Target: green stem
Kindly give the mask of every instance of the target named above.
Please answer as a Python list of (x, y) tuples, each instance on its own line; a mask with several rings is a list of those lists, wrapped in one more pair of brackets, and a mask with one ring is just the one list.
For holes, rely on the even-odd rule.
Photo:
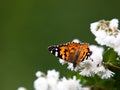
[(107, 65), (105, 66), (109, 66), (117, 69), (120, 70), (120, 67), (108, 62), (103, 64)]

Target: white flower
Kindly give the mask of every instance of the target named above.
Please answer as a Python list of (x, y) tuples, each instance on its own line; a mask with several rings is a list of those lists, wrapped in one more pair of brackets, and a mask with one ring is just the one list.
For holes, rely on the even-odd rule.
[(47, 79), (43, 77), (39, 77), (38, 79), (34, 81), (34, 86), (35, 90), (48, 90), (48, 86)]
[(43, 74), (41, 71), (37, 71), (39, 72), (36, 72), (35, 76), (36, 74), (36, 77), (40, 78), (38, 77), (44, 76), (44, 72)]
[(94, 71), (94, 65), (92, 61), (90, 60), (86, 60), (80, 63), (80, 75), (86, 76), (90, 77), (88, 76), (93, 76), (94, 74), (93, 69)]
[(103, 79), (109, 79), (107, 78), (113, 77), (113, 76), (115, 73), (107, 69), (106, 70), (99, 72), (98, 75)]
[(89, 87), (82, 87), (82, 90), (91, 90), (91, 88)]
[(67, 68), (72, 71), (78, 71), (80, 68), (80, 64), (77, 64), (76, 67), (73, 67), (73, 63), (67, 62), (68, 66)]
[(118, 54), (120, 57), (120, 46), (116, 47), (114, 49)]
[(65, 77), (59, 82), (57, 86), (57, 90), (82, 90), (80, 83), (79, 85), (79, 80), (76, 80), (76, 77), (74, 75), (73, 79), (66, 79)]
[(104, 49), (101, 47), (99, 47), (95, 45), (90, 45), (89, 47), (92, 52), (92, 55), (89, 57), (94, 60), (92, 61), (95, 62), (96, 65), (101, 63), (103, 58), (102, 56)]
[(23, 87), (20, 87), (16, 90), (27, 90), (27, 89)]
[[(77, 78), (75, 76), (71, 79), (66, 79), (65, 77), (61, 79), (59, 77), (59, 72), (58, 72), (54, 70), (48, 70), (47, 73), (47, 75), (41, 76), (37, 78), (34, 82), (34, 86), (35, 90), (80, 90), (82, 88), (80, 84), (79, 83), (80, 81), (75, 79)], [(37, 74), (41, 73), (39, 72), (41, 71), (37, 72)]]
[(110, 47), (114, 49), (118, 54), (119, 56), (120, 54), (120, 50), (117, 48), (120, 47), (120, 32), (118, 28), (118, 20), (116, 19), (111, 19), (113, 20), (109, 21), (102, 20), (98, 22), (92, 23), (90, 28), (92, 33), (96, 36), (95, 40), (96, 40), (98, 44), (103, 45), (109, 46)]
[(80, 74), (86, 76), (94, 76), (92, 75), (96, 74), (102, 78), (103, 79), (107, 79), (111, 77), (113, 77), (114, 73), (111, 71), (105, 68), (102, 62), (104, 61), (102, 61), (103, 59), (102, 55), (104, 50), (102, 47), (98, 47), (94, 45), (90, 45), (90, 50), (92, 51), (92, 55), (90, 57), (91, 61), (89, 60), (85, 60), (85, 61), (80, 63), (82, 67), (83, 66), (84, 66), (83, 70), (82, 68)]
[(94, 73), (97, 74), (100, 72), (105, 72), (106, 69), (105, 68), (102, 64), (98, 64), (95, 69)]
[(119, 23), (118, 19), (112, 19), (110, 22), (110, 23), (109, 27), (113, 30), (116, 28), (118, 28), (118, 23)]
[(63, 65), (67, 63), (65, 60), (61, 59), (59, 59), (59, 62)]
[(47, 81), (49, 89), (47, 90), (56, 90), (58, 81), (56, 79), (52, 78), (47, 78)]
[(57, 86), (56, 86), (59, 79), (59, 72), (58, 72), (54, 70), (48, 70), (47, 73), (47, 82), (49, 86), (49, 90), (56, 90)]
[(80, 43), (79, 39), (74, 39), (72, 42)]
[(54, 70), (48, 70), (47, 73), (47, 78), (53, 78), (57, 80), (58, 80), (59, 76), (59, 72), (58, 72)]

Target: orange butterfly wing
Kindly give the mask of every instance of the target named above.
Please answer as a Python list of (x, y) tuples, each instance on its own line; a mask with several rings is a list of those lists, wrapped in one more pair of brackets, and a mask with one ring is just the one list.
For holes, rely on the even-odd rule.
[(51, 51), (51, 53), (60, 58), (66, 61), (73, 63), (74, 68), (78, 63), (79, 63), (89, 56), (91, 55), (90, 52), (89, 48), (87, 47), (90, 46), (86, 43), (80, 44), (81, 43), (70, 42), (72, 43), (68, 43), (64, 45), (52, 46), (49, 47), (49, 51)]

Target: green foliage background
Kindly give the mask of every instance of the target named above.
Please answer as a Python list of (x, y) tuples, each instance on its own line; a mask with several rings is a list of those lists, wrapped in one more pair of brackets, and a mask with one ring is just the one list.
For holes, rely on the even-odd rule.
[(69, 42), (76, 38), (80, 39), (83, 42), (87, 42), (91, 44), (95, 44), (94, 37), (91, 33), (90, 30), (90, 23), (103, 19), (109, 20), (113, 18), (118, 18), (120, 21), (120, 14), (119, 10), (120, 6), (120, 1), (118, 0), (113, 0), (115, 1), (109, 0), (75, 0), (1, 0), (0, 3), (0, 58), (0, 90), (15, 90), (20, 86), (25, 86), (29, 90), (33, 90), (33, 82), (35, 79), (35, 72), (39, 70), (45, 72), (49, 69), (55, 69), (61, 72), (62, 76), (66, 76), (71, 72), (66, 69), (66, 66), (62, 66), (57, 60), (57, 58), (53, 56), (48, 52), (47, 48), (49, 45), (58, 44)]

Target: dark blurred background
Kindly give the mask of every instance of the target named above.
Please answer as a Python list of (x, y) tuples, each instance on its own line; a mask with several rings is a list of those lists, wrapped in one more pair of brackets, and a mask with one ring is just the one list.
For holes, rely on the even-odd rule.
[(35, 72), (39, 70), (45, 72), (50, 69), (56, 69), (56, 70), (61, 72), (61, 76), (66, 76), (68, 75), (70, 71), (66, 69), (65, 65), (63, 66), (59, 63), (57, 58), (51, 54), (50, 53), (47, 49), (48, 46), (55, 44), (59, 44), (69, 42), (76, 38), (81, 40), (83, 42), (87, 42), (91, 44), (95, 44), (94, 37), (90, 31), (90, 23), (103, 19), (110, 20), (113, 18), (117, 18), (120, 19), (120, 1), (118, 0), (98, 0), (44, 0), (3, 0), (1, 1), (0, 2), (0, 34), (0, 90), (16, 90), (19, 86), (23, 86), (27, 88), (29, 89), (27, 90), (33, 90), (33, 82), (36, 78), (35, 76)]

